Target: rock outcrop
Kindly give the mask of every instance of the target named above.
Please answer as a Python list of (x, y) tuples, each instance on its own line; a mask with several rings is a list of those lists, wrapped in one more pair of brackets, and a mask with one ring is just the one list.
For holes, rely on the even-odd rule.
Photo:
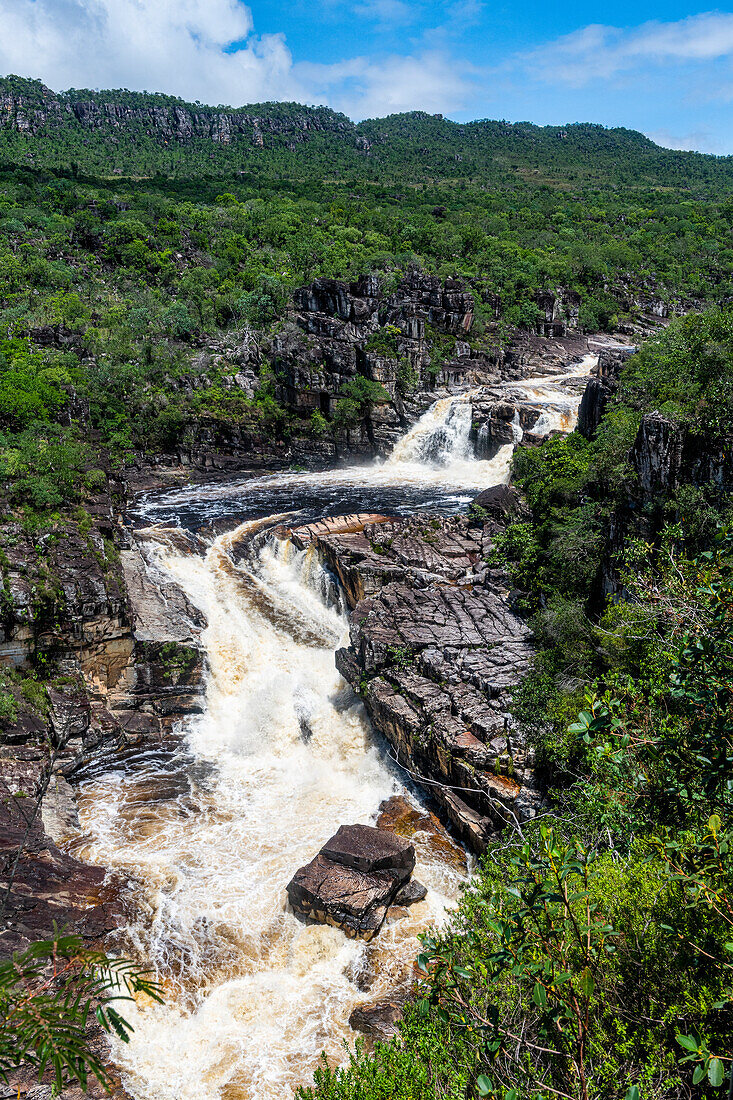
[(391, 903), (403, 905), (421, 900), (424, 896), (419, 889), (406, 890), (415, 864), (415, 849), (409, 842), (393, 833), (364, 825), (341, 826), (310, 863), (298, 869), (287, 887), (288, 899), (294, 910), (306, 918), (339, 927), (348, 935), (370, 940), (379, 931)]
[(81, 679), (49, 690), (47, 711), (28, 706), (19, 697), (17, 718), (3, 729), (0, 744), (0, 784), (4, 793), (0, 801), (0, 890), (4, 919), (0, 937), (0, 956), (4, 957), (36, 940), (53, 936), (54, 925), (70, 928), (94, 942), (119, 925), (123, 910), (113, 884), (107, 882), (105, 869), (84, 864), (57, 846), (78, 833), (78, 822), (72, 788), (65, 778), (79, 767), (86, 751), (118, 748), (116, 730), (99, 730), (98, 717), (91, 711)]
[(493, 537), (503, 524), (497, 518), (476, 524), (464, 516), (450, 518), (419, 515), (407, 519), (365, 523), (362, 530), (314, 532), (307, 528), (307, 538), (341, 583), (350, 608), (350, 647), (337, 651), (337, 667), (362, 697), (375, 727), (386, 737), (400, 766), (419, 783), (423, 784), (466, 842), (479, 852), (501, 825), (534, 816), (539, 798), (533, 784), (531, 755), (509, 713), (510, 693), (528, 671), (533, 652), (529, 629), (512, 610), (503, 575), (487, 565)]
[(535, 300), (541, 312), (541, 316), (537, 323), (537, 331), (539, 335), (547, 337), (564, 337), (577, 332), (579, 325), (579, 313), (581, 301), (581, 297), (577, 292), (563, 288), (559, 288), (554, 291), (541, 291), (536, 293)]
[(116, 924), (114, 897), (106, 882), (104, 868), (85, 866), (57, 847), (78, 832), (73, 783), (90, 769), (110, 767), (151, 740), (158, 743), (180, 717), (202, 708), (204, 660), (197, 636), (204, 622), (179, 589), (157, 573), (120, 521), (124, 494), (109, 495), (115, 481), (107, 477), (105, 487), (74, 514), (62, 514), (50, 530), (33, 535), (10, 514), (2, 526), (3, 600), (0, 640), (0, 663), (14, 672), (2, 682), (6, 713), (0, 724), (0, 783), (5, 787), (0, 825), (0, 892), (8, 890), (5, 931), (0, 936), (0, 954), (6, 954), (31, 939), (53, 934), (53, 924), (68, 925), (94, 941)]
[(656, 412), (643, 415), (631, 452), (630, 459), (644, 494), (651, 495), (660, 491), (670, 492), (685, 484), (701, 485), (709, 483), (723, 493), (733, 489), (733, 441), (728, 438), (717, 438), (677, 423)]
[[(338, 446), (347, 453), (370, 455), (388, 450), (431, 399), (427, 395), (437, 388), (467, 385), (475, 381), (480, 364), (471, 357), (466, 338), (473, 322), (474, 300), (463, 284), (454, 279), (441, 280), (412, 268), (395, 289), (387, 289), (377, 275), (366, 275), (351, 283), (323, 278), (295, 292), (291, 322), (272, 339), (271, 357), (277, 380), (277, 397), (302, 415), (317, 412), (330, 420), (346, 383), (358, 373), (384, 386), (391, 403), (375, 407), (365, 423), (348, 432)], [(426, 325), (453, 344), (439, 365), (433, 366)], [(410, 376), (409, 395), (403, 382), (405, 369)]]
[(163, 143), (173, 142), (187, 144), (203, 140), (218, 145), (228, 145), (236, 141), (259, 147), (276, 142), (304, 142), (312, 133), (329, 132), (341, 134), (347, 139), (353, 134), (354, 124), (346, 117), (326, 108), (298, 106), (296, 110), (289, 110), (288, 105), (262, 104), (243, 109), (219, 108), (191, 104), (167, 95), (129, 92), (115, 93), (97, 93), (90, 91), (75, 91), (57, 94), (37, 81), (15, 79), (14, 85), (4, 81), (6, 88), (0, 87), (0, 112), (5, 125), (21, 134), (39, 135), (63, 129), (84, 139), (84, 134), (104, 132), (110, 139), (123, 134), (140, 139), (153, 138)]
[(404, 1015), (405, 999), (398, 996), (371, 1002), (367, 1002), (356, 1007), (349, 1016), (349, 1025), (355, 1030), (359, 1031), (370, 1039), (382, 1042), (387, 1042), (398, 1034), (399, 1025)]
[(579, 407), (577, 429), (588, 440), (594, 437), (606, 410), (608, 402), (618, 388), (618, 379), (623, 366), (636, 350), (634, 346), (607, 348), (600, 350), (595, 375), (587, 384)]

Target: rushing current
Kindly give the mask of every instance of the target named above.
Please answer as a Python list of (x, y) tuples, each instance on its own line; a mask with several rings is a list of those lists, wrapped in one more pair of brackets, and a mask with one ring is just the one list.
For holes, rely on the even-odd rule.
[[(401, 514), (424, 508), (455, 511), (480, 489), (506, 479), (513, 446), (504, 447), (492, 461), (475, 461), (470, 450), (471, 402), (466, 394), (437, 401), (383, 463), (316, 474), (279, 473), (216, 486), (196, 486), (153, 496), (140, 504), (138, 537), (148, 541), (158, 567), (178, 583), (207, 620), (202, 639), (208, 665), (205, 713), (182, 724), (178, 748), (144, 752), (129, 764), (85, 781), (78, 795), (83, 835), (73, 846), (83, 858), (102, 864), (131, 884), (130, 946), (156, 969), (165, 989), (165, 1004), (138, 1003), (125, 1011), (136, 1029), (131, 1044), (112, 1047), (127, 1089), (136, 1100), (276, 1100), (311, 1080), (322, 1050), (332, 1065), (343, 1061), (354, 1036), (347, 1022), (352, 1008), (409, 984), (419, 931), (440, 920), (457, 897), (468, 866), (461, 849), (428, 828), (418, 828), (416, 877), (429, 888), (426, 900), (393, 916), (371, 944), (348, 939), (336, 928), (301, 923), (287, 907), (285, 887), (297, 867), (310, 860), (341, 823), (374, 822), (381, 802), (398, 792), (418, 809), (420, 804), (370, 726), (361, 703), (336, 672), (333, 651), (347, 639), (347, 623), (332, 582), (313, 554), (265, 535), (286, 514), (290, 525), (341, 512), (384, 511)], [(230, 530), (209, 540), (204, 554), (193, 553), (179, 528), (198, 528), (216, 519), (229, 521)], [(561, 396), (552, 380), (547, 412), (573, 419), (578, 398)], [(525, 384), (539, 391), (545, 379)]]

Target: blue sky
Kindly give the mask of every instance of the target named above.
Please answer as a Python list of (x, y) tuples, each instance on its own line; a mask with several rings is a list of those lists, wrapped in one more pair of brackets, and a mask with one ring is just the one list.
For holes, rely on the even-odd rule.
[(733, 154), (733, 12), (668, 3), (590, 2), (581, 8), (551, 0), (518, 3), (457, 0), (253, 0), (247, 5), (238, 0), (0, 0), (0, 71), (39, 77), (55, 89), (88, 86), (160, 90), (205, 102), (239, 104), (277, 98), (328, 104), (358, 119), (418, 108), (461, 120), (486, 117), (559, 124), (576, 120), (637, 128), (667, 146)]

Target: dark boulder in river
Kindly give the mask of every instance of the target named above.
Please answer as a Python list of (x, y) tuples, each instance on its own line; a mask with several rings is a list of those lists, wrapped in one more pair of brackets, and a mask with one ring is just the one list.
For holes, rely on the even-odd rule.
[(294, 910), (309, 919), (339, 927), (349, 936), (371, 939), (381, 927), (388, 908), (411, 875), (415, 862), (415, 849), (407, 840), (389, 832), (365, 825), (341, 826), (311, 862), (297, 871), (287, 887), (288, 898)]

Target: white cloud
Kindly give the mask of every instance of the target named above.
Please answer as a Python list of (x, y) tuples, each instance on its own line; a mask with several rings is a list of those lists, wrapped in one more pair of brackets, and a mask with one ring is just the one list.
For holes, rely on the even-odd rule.
[(593, 80), (607, 78), (624, 71), (640, 69), (649, 64), (710, 61), (733, 56), (733, 13), (706, 12), (669, 23), (649, 22), (634, 28), (621, 28), (597, 24), (585, 27), (521, 56), (520, 60), (535, 76), (548, 82), (562, 82), (579, 88)]
[[(235, 0), (79, 0), (0, 0), (0, 72), (40, 77), (53, 88), (123, 86), (137, 90), (161, 90), (190, 99), (218, 102), (243, 102), (273, 98), (301, 98), (305, 91), (293, 76), (291, 55), (281, 35), (254, 36), (250, 9)], [(224, 52), (227, 45), (244, 40), (244, 47), (233, 53)]]
[(440, 52), (428, 52), (416, 57), (395, 55), (374, 61), (364, 57), (329, 65), (302, 63), (295, 67), (302, 79), (318, 90), (320, 96), (354, 118), (372, 117), (418, 109), (432, 113), (448, 113), (462, 109), (475, 93), (472, 68), (467, 63), (460, 66)]
[[(417, 108), (444, 113), (461, 107), (466, 100), (470, 82), (466, 71), (437, 50), (418, 56), (393, 56), (375, 60), (359, 57), (329, 65), (295, 64), (282, 34), (255, 35), (250, 8), (234, 0), (0, 0), (0, 74), (15, 73), (39, 78), (55, 90), (86, 86), (94, 88), (126, 87), (135, 90), (161, 91), (205, 102), (238, 105), (271, 99), (329, 103), (356, 118)], [(401, 0), (361, 0), (360, 7), (369, 7), (375, 18), (402, 18), (409, 6)]]

